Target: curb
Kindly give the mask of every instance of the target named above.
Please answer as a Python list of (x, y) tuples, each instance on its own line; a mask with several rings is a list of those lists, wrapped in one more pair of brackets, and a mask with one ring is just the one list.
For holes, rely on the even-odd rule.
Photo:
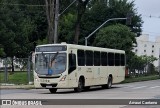
[(35, 88), (34, 85), (0, 85), (0, 89), (30, 89)]

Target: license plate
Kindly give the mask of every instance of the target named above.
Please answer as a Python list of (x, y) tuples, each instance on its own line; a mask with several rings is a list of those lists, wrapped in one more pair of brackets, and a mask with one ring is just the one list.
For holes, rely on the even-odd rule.
[(46, 85), (46, 88), (52, 88), (52, 86)]
[(44, 83), (49, 83), (50, 81), (46, 79), (41, 79), (40, 81)]

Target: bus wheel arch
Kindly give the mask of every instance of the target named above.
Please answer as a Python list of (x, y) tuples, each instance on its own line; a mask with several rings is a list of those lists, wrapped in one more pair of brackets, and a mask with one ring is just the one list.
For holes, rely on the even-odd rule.
[(73, 89), (75, 90), (73, 91), (77, 92), (81, 92), (84, 88), (85, 83), (85, 79), (84, 76), (80, 76), (79, 80), (78, 81), (78, 87)]

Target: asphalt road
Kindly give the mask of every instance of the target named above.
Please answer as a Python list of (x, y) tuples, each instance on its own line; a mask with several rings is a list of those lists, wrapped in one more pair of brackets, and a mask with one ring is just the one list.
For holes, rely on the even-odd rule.
[[(92, 87), (89, 91), (85, 91), (80, 93), (75, 93), (73, 89), (60, 89), (54, 94), (50, 94), (49, 90), (45, 89), (2, 89), (1, 92), (1, 99), (71, 99), (75, 100), (76, 99), (81, 99), (83, 102), (85, 98), (86, 99), (97, 99), (97, 103), (100, 99), (119, 99), (115, 101), (119, 102), (123, 100), (121, 99), (129, 99), (127, 100), (136, 99), (160, 99), (160, 80), (153, 80), (151, 81), (137, 82), (133, 83), (121, 84), (117, 84), (113, 85), (111, 89), (103, 89), (100, 87)], [(51, 106), (53, 105), (45, 106), (41, 106), (43, 107), (42, 108), (47, 107), (46, 108), (50, 107), (52, 108), (56, 107), (71, 108), (89, 108), (87, 107), (95, 108), (160, 108), (160, 105), (106, 105), (91, 105), (93, 104), (87, 105), (82, 105), (84, 104), (76, 106), (74, 105), (57, 105)], [(13, 106), (1, 106), (4, 107), (11, 107), (13, 108)], [(20, 108), (23, 106), (15, 106)], [(24, 106), (22, 107), (26, 107), (28, 106)], [(33, 108), (36, 106), (32, 106)], [(42, 107), (38, 107), (39, 108), (41, 108)]]

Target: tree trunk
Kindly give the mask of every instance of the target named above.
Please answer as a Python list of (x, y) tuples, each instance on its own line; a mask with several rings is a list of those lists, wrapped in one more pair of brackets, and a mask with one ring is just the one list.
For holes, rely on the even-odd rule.
[(46, 6), (46, 13), (48, 24), (48, 35), (47, 40), (49, 44), (53, 43), (54, 35), (54, 12), (55, 0), (45, 0)]
[(78, 43), (80, 32), (80, 22), (77, 22), (75, 30), (75, 39), (74, 40), (75, 44), (79, 44)]
[(12, 73), (14, 73), (14, 67), (13, 60), (13, 56), (11, 59), (12, 69)]
[(75, 44), (79, 44), (78, 43), (80, 32), (80, 25), (82, 17), (83, 16), (86, 9), (86, 6), (89, 1), (90, 0), (86, 0), (83, 2), (82, 0), (78, 0), (78, 10), (77, 19), (75, 27), (75, 35), (74, 40)]

